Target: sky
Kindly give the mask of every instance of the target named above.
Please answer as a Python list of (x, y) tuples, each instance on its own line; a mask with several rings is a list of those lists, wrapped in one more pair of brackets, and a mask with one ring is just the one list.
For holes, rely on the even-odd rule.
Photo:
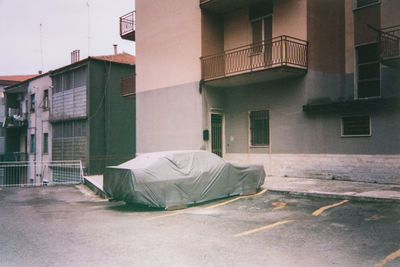
[(80, 49), (80, 59), (86, 58), (88, 55), (93, 56), (113, 54), (114, 50), (113, 44), (118, 44), (118, 52), (124, 51), (131, 54), (135, 54), (134, 42), (121, 39), (119, 35), (119, 17), (134, 10), (134, 0), (0, 0), (0, 76), (7, 75), (15, 75), (36, 74), (40, 70), (46, 72), (67, 65), (71, 63), (71, 51)]

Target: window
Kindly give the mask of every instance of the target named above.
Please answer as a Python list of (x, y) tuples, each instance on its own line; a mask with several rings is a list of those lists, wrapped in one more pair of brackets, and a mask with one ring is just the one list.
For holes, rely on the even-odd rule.
[(36, 145), (35, 134), (31, 134), (30, 143), (30, 151), (32, 154), (36, 152)]
[(30, 112), (35, 112), (35, 94), (31, 94), (30, 97)]
[(269, 144), (269, 113), (266, 109), (261, 111), (254, 111), (250, 112), (250, 145), (253, 146), (268, 146)]
[(48, 139), (49, 141), (48, 137), (48, 133), (44, 133), (43, 136), (43, 154), (47, 154), (48, 152)]
[(369, 44), (360, 46), (356, 48), (357, 62), (357, 97), (359, 98), (380, 97), (380, 68), (378, 47), (377, 43), (372, 43), (374, 44)]
[(64, 73), (53, 76), (53, 94), (71, 89), (81, 87), (86, 85), (86, 67), (81, 67), (79, 68), (74, 70), (70, 70)]
[(368, 116), (350, 116), (346, 117), (342, 117), (342, 136), (371, 136), (370, 121), (370, 117)]
[(357, 8), (359, 8), (369, 5), (377, 3), (379, 3), (379, 0), (357, 0)]
[(43, 103), (42, 107), (44, 108), (42, 109), (46, 109), (45, 110), (49, 108), (49, 97), (48, 90), (44, 90)]

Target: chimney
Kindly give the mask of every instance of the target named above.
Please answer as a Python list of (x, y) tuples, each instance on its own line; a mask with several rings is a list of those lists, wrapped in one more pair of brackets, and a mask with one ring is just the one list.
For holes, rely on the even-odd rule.
[(114, 55), (117, 55), (118, 51), (117, 53), (117, 46), (119, 45), (115, 44), (113, 45), (114, 49)]
[(42, 70), (39, 70), (38, 73), (40, 75), (43, 73)]
[(79, 61), (80, 59), (80, 50), (77, 49), (77, 50), (72, 51), (71, 54), (71, 64)]

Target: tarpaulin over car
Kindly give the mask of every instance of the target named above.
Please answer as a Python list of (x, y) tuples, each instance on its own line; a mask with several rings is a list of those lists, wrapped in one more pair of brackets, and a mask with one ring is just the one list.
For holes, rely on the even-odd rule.
[(214, 154), (204, 151), (168, 151), (144, 154), (117, 166), (107, 167), (104, 176), (104, 190), (110, 197), (130, 203), (136, 203), (154, 207), (166, 208), (176, 206), (188, 205), (239, 194), (254, 192), (264, 183), (265, 172), (262, 165), (234, 164), (228, 162)]

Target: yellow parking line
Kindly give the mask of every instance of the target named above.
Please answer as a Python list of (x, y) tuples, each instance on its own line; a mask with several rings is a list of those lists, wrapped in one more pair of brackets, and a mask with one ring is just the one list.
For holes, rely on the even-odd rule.
[(338, 206), (347, 202), (348, 202), (348, 200), (344, 200), (342, 201), (337, 203), (322, 207), (317, 210), (315, 210), (312, 214), (312, 215), (317, 216), (319, 215), (324, 211), (331, 208)]
[(229, 200), (213, 205), (203, 208), (205, 209), (210, 209), (218, 207), (235, 201), (244, 198), (246, 198), (258, 196), (266, 192), (266, 189), (263, 189), (263, 190), (255, 194), (251, 195), (243, 196), (239, 196)]
[(279, 221), (275, 223), (271, 224), (265, 226), (250, 230), (240, 233), (234, 235), (234, 237), (238, 237), (251, 234), (257, 232), (278, 226), (284, 224), (295, 221), (293, 220), (282, 220), (284, 221)]
[(160, 218), (167, 217), (180, 214), (181, 213), (183, 212), (181, 211), (177, 211), (179, 212), (169, 212), (169, 213), (157, 216), (152, 216), (154, 217), (147, 218), (147, 220), (151, 220)]
[(286, 203), (284, 202), (273, 202), (272, 205), (276, 207), (273, 208), (273, 210), (276, 210), (284, 208), (286, 205)]
[(373, 266), (375, 267), (381, 267), (383, 266), (390, 261), (391, 261), (399, 257), (400, 257), (400, 249), (396, 251), (387, 256), (386, 258), (382, 260), (378, 263)]

